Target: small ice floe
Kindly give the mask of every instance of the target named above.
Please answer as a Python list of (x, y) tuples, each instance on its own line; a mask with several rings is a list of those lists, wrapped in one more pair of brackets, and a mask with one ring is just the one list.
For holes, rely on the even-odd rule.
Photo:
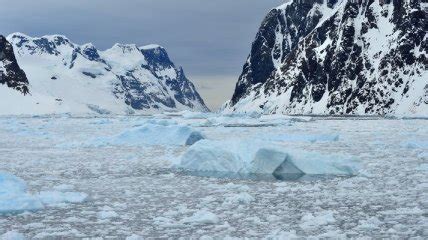
[(43, 191), (38, 194), (39, 199), (41, 200), (43, 204), (48, 205), (56, 205), (66, 203), (81, 203), (86, 200), (88, 196), (86, 193), (78, 192), (72, 192), (52, 191)]
[(407, 141), (402, 143), (401, 145), (409, 149), (428, 149), (428, 141), (420, 140), (410, 140), (412, 141)]
[(24, 240), (26, 239), (24, 235), (23, 234), (16, 231), (9, 231), (1, 235), (0, 236), (0, 240)]
[(219, 218), (213, 213), (209, 211), (205, 210), (200, 210), (196, 212), (191, 216), (185, 218), (181, 221), (182, 223), (199, 225), (210, 224), (215, 224), (219, 222)]
[[(27, 191), (27, 186), (25, 181), (11, 174), (0, 172), (0, 214), (15, 213), (26, 211), (31, 211), (43, 209), (46, 206), (58, 205), (68, 203), (81, 203), (89, 196), (85, 193), (66, 191), (43, 191), (37, 194), (29, 194)], [(57, 189), (69, 190), (73, 186), (67, 185), (61, 185), (56, 188)]]
[(28, 193), (27, 188), (25, 181), (13, 175), (8, 173), (0, 172), (0, 214), (37, 210), (43, 208), (43, 205), (39, 198)]
[(308, 213), (302, 217), (300, 227), (303, 229), (314, 229), (327, 225), (332, 224), (336, 222), (333, 211), (321, 211), (323, 212), (315, 213)]
[(359, 220), (359, 224), (357, 227), (357, 229), (362, 230), (375, 230), (379, 228), (383, 223), (376, 217), (370, 217), (370, 218), (363, 220)]
[(266, 239), (278, 240), (285, 239), (299, 239), (299, 235), (298, 237), (296, 230), (286, 231), (277, 230), (272, 233), (268, 235)]
[(118, 214), (116, 212), (112, 211), (99, 211), (97, 215), (99, 219), (108, 219), (113, 218), (118, 216)]
[(339, 135), (337, 134), (325, 134), (315, 135), (295, 134), (289, 134), (285, 135), (267, 137), (266, 139), (274, 141), (287, 142), (309, 142), (313, 143), (318, 142), (334, 142), (339, 141)]
[(178, 168), (189, 171), (198, 175), (222, 177), (236, 177), (240, 178), (263, 177), (287, 180), (297, 179), (305, 175), (346, 176), (350, 176), (357, 175), (359, 168), (359, 162), (352, 158), (347, 156), (333, 155), (326, 155), (315, 152), (308, 152), (298, 149), (285, 149), (272, 142), (244, 141), (222, 141), (202, 140), (193, 145), (182, 155), (180, 160), (177, 164)]
[(184, 111), (182, 112), (181, 113), (183, 118), (186, 119), (205, 119), (212, 115), (213, 115), (213, 113), (207, 112), (196, 112), (188, 111)]
[(131, 236), (126, 237), (126, 240), (144, 240), (144, 237), (140, 236), (136, 234), (132, 234)]
[(186, 146), (191, 145), (204, 138), (203, 134), (200, 132), (195, 130), (188, 126), (173, 124), (172, 125), (158, 124), (147, 123), (124, 131), (116, 136), (96, 138), (89, 142), (89, 145), (96, 146), (121, 145), (133, 146), (146, 145), (169, 145)]
[(249, 193), (243, 192), (241, 193), (234, 193), (227, 196), (226, 197), (224, 203), (226, 205), (241, 204), (246, 205), (244, 204), (249, 204), (254, 201), (255, 201), (255, 198), (251, 195)]
[(229, 116), (225, 115), (223, 116), (216, 116), (208, 118), (206, 124), (208, 126), (213, 126), (236, 127), (269, 127), (287, 124), (291, 123), (289, 122), (291, 121), (280, 119), (282, 120), (262, 120), (258, 118), (254, 118), (246, 116)]
[(119, 216), (113, 209), (107, 206), (106, 206), (104, 207), (103, 207), (101, 211), (97, 213), (97, 216), (98, 218), (103, 220), (117, 217)]
[(428, 172), (428, 163), (423, 163), (419, 165), (416, 169), (416, 170)]
[(111, 124), (114, 122), (110, 119), (106, 118), (98, 118), (100, 119), (96, 119), (90, 122), (89, 123), (89, 124), (94, 125), (104, 125)]

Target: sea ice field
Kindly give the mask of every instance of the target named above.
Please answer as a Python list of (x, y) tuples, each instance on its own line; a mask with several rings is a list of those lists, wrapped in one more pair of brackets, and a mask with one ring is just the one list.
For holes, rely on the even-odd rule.
[(99, 238), (112, 239), (183, 238), (221, 239), (246, 238), (288, 239), (293, 238), (407, 238), (428, 239), (428, 120), (367, 117), (279, 116), (239, 115), (182, 112), (143, 116), (8, 116), (0, 117), (0, 239), (62, 239)]

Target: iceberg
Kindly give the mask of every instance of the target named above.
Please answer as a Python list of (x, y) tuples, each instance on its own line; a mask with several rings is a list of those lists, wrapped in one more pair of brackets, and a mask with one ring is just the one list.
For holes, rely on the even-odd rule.
[(43, 205), (41, 201), (36, 197), (32, 195), (27, 192), (27, 186), (25, 181), (13, 175), (8, 173), (0, 172), (0, 214), (4, 214), (17, 212), (38, 210), (39, 209), (43, 209)]
[(41, 200), (43, 204), (49, 205), (53, 205), (65, 203), (80, 203), (84, 201), (85, 201), (88, 196), (86, 193), (76, 192), (71, 192), (51, 191), (43, 191), (38, 194), (39, 199)]
[(189, 126), (174, 124), (169, 125), (164, 123), (160, 124), (156, 123), (148, 123), (128, 129), (115, 136), (109, 137), (100, 137), (92, 140), (89, 145), (101, 146), (112, 145), (125, 145), (129, 146), (150, 145), (166, 145), (189, 146), (204, 138), (204, 135), (200, 132), (195, 130)]
[(203, 209), (194, 213), (192, 216), (184, 218), (182, 221), (183, 223), (188, 224), (204, 225), (207, 224), (215, 224), (219, 222), (219, 219), (216, 214), (213, 213), (204, 209)]
[(347, 156), (333, 155), (326, 155), (315, 152), (309, 152), (298, 149), (285, 149), (273, 142), (265, 141), (230, 140), (226, 141), (201, 140), (189, 148), (181, 157), (176, 167), (183, 170), (192, 172), (200, 175), (221, 177), (222, 176), (246, 177), (265, 176), (272, 177), (276, 179), (287, 180), (297, 179), (306, 176), (316, 175), (333, 176), (353, 176), (358, 174), (359, 168), (359, 162), (355, 159)]

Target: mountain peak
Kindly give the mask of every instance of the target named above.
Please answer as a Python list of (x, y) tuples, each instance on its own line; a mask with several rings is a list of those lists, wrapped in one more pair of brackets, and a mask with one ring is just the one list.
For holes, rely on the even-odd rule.
[[(74, 44), (63, 35), (49, 35), (41, 37), (32, 37), (18, 33), (10, 35), (18, 59), (31, 82), (30, 90), (33, 96), (44, 96), (43, 102), (48, 102), (53, 107), (33, 106), (37, 108), (48, 109), (55, 112), (59, 109), (65, 109), (72, 112), (82, 112), (86, 111), (124, 113), (136, 111), (147, 111), (152, 112), (182, 110), (191, 110), (208, 111), (203, 101), (190, 81), (184, 77), (182, 69), (176, 69), (170, 60), (165, 49), (157, 45), (151, 45), (139, 48), (134, 44), (115, 44), (111, 48), (104, 51), (98, 51), (94, 45), (90, 43), (80, 45)], [(12, 45), (9, 45), (8, 50), (13, 53)], [(40, 98), (33, 101), (38, 103)], [(67, 89), (72, 86), (72, 90)]]
[(140, 46), (139, 49), (144, 50), (148, 50), (161, 48), (164, 49), (163, 47), (157, 44), (150, 44), (148, 45)]
[(225, 111), (295, 114), (372, 114), (376, 115), (393, 114), (428, 114), (428, 101), (425, 97), (428, 89), (427, 60), (428, 39), (425, 37), (427, 29), (425, 13), (420, 9), (424, 6), (417, 0), (393, 1), (345, 0), (294, 0), (271, 10), (264, 20), (257, 34), (230, 103), (226, 106)]

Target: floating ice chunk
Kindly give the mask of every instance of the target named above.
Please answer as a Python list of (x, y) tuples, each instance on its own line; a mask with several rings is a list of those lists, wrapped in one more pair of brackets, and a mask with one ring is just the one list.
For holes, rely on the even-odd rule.
[(84, 201), (85, 201), (88, 196), (86, 193), (76, 192), (71, 192), (51, 191), (43, 191), (38, 194), (38, 196), (43, 203), (47, 205), (54, 205), (64, 203), (80, 203)]
[(108, 206), (104, 206), (101, 210), (101, 211), (97, 213), (98, 218), (101, 219), (107, 219), (114, 218), (119, 216), (114, 210), (114, 209)]
[(428, 149), (428, 141), (418, 140), (411, 140), (413, 141), (409, 141), (402, 143), (402, 145), (409, 149)]
[(278, 240), (287, 239), (298, 239), (298, 236), (295, 230), (287, 231), (286, 231), (277, 230), (270, 234), (269, 234), (267, 238), (266, 239)]
[(283, 122), (285, 121), (261, 121), (260, 119), (256, 118), (242, 117), (220, 116), (214, 116), (216, 117), (211, 117), (204, 123), (208, 126), (214, 126), (235, 127), (268, 127), (280, 125), (285, 123), (289, 123), (289, 121)]
[(107, 211), (102, 211), (98, 212), (97, 216), (98, 216), (99, 219), (108, 219), (117, 217), (118, 215), (115, 211), (109, 210)]
[(194, 224), (198, 224), (196, 225), (203, 224), (215, 224), (219, 222), (219, 218), (213, 213), (206, 210), (199, 210), (191, 216), (189, 217), (184, 218), (182, 221), (183, 223)]
[(225, 176), (230, 175), (234, 176), (257, 175), (270, 175), (278, 179), (295, 179), (305, 175), (333, 175), (348, 176), (357, 174), (359, 167), (358, 162), (351, 158), (344, 156), (323, 155), (315, 152), (307, 152), (297, 149), (284, 149), (272, 142), (244, 141), (220, 141), (202, 140), (193, 145), (182, 155), (177, 167), (194, 172), (202, 172), (206, 175), (217, 176)]
[(7, 232), (0, 236), (0, 240), (24, 240), (26, 239), (24, 235), (16, 231), (11, 231)]
[(204, 138), (202, 133), (187, 126), (181, 125), (155, 124), (148, 123), (141, 126), (132, 128), (112, 137), (97, 138), (91, 141), (90, 145), (102, 146), (109, 145), (126, 145), (130, 146), (147, 145), (191, 145)]
[(362, 230), (373, 230), (378, 229), (381, 224), (382, 226), (382, 222), (376, 217), (370, 217), (369, 219), (363, 220), (359, 220), (359, 226), (358, 224), (357, 229)]
[(150, 124), (166, 126), (172, 125), (176, 125), (178, 124), (175, 120), (167, 119), (149, 119), (145, 120), (140, 124), (136, 126), (141, 126), (145, 124)]
[(286, 134), (288, 135), (276, 136), (268, 137), (269, 140), (277, 141), (292, 142), (313, 142), (311, 143), (318, 142), (334, 142), (339, 140), (339, 135), (335, 134), (327, 135), (324, 134), (320, 135), (304, 135), (298, 134), (300, 135), (294, 134)]
[[(183, 223), (177, 222), (173, 219), (166, 217), (157, 217), (153, 219), (153, 220), (155, 224), (161, 227), (168, 228), (173, 228), (182, 227), (184, 226)], [(180, 214), (177, 212), (175, 212), (173, 215)], [(171, 214), (172, 214), (172, 212), (168, 213)]]
[(313, 229), (317, 228), (334, 223), (335, 223), (336, 220), (334, 216), (334, 212), (332, 211), (323, 211), (313, 215), (312, 213), (308, 213), (302, 217), (300, 227), (303, 229)]
[(184, 111), (180, 113), (182, 113), (182, 117), (185, 119), (205, 119), (211, 115), (212, 115), (212, 113), (204, 112), (196, 112), (188, 111)]
[(89, 124), (98, 125), (104, 125), (113, 123), (113, 121), (109, 119), (104, 118), (100, 118), (90, 122)]
[(126, 237), (126, 240), (144, 240), (144, 237), (134, 234), (133, 234), (130, 236)]
[(423, 163), (419, 165), (416, 169), (416, 170), (428, 172), (428, 163)]
[(232, 194), (226, 197), (224, 202), (226, 205), (235, 204), (249, 204), (254, 201), (255, 201), (255, 198), (249, 194), (245, 192), (237, 194)]
[(8, 173), (0, 172), (0, 213), (11, 213), (15, 212), (28, 211), (42, 209), (43, 207), (42, 203), (38, 198), (27, 193), (27, 186), (25, 181), (13, 175)]
[(289, 116), (281, 114), (267, 114), (269, 115), (264, 115), (260, 116), (260, 120), (271, 121), (279, 121), (277, 120), (283, 121), (288, 120), (286, 121), (295, 122), (308, 122), (313, 121), (313, 117), (309, 116)]
[(188, 149), (185, 153), (181, 158), (180, 162), (178, 163), (180, 168), (186, 169), (194, 171), (223, 172), (228, 172), (237, 173), (241, 171), (244, 167), (244, 162), (240, 158), (239, 154), (247, 152), (243, 149), (239, 153), (236, 144), (227, 146), (222, 142), (218, 141), (202, 140), (197, 143)]
[(60, 184), (62, 185), (58, 185), (52, 188), (55, 190), (64, 192), (65, 191), (70, 191), (74, 189), (74, 186), (73, 185), (65, 184)]

